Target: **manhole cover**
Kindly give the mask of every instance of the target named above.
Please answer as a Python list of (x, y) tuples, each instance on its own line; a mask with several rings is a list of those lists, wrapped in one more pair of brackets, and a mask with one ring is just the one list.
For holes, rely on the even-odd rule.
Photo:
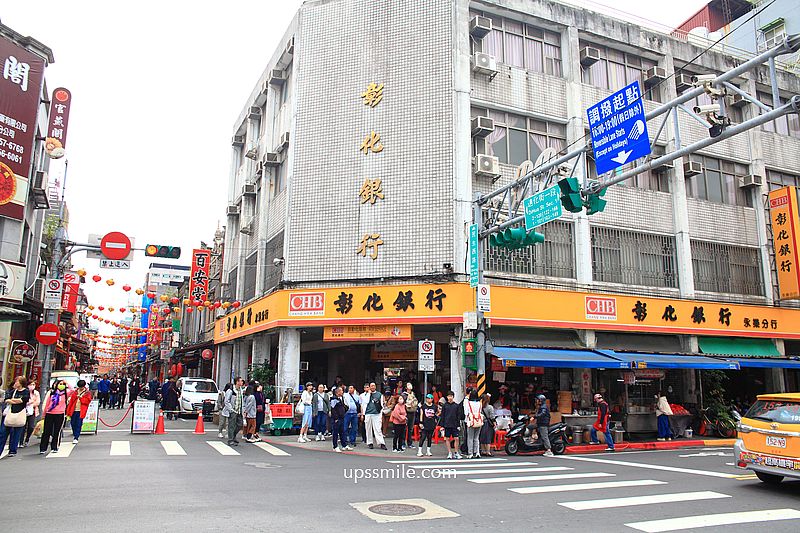
[(243, 464), (247, 466), (252, 466), (256, 468), (265, 469), (274, 468), (278, 468), (281, 466), (268, 463), (260, 462), (249, 462)]
[(417, 505), (393, 503), (387, 504), (380, 504), (369, 507), (368, 510), (373, 513), (386, 516), (409, 516), (418, 515), (424, 513), (426, 509)]

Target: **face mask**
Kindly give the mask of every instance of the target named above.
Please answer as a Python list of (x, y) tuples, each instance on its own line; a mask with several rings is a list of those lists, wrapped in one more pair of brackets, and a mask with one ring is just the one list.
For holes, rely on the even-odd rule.
[(57, 387), (59, 391), (62, 391), (66, 389), (65, 385), (61, 384), (63, 385), (58, 385)]

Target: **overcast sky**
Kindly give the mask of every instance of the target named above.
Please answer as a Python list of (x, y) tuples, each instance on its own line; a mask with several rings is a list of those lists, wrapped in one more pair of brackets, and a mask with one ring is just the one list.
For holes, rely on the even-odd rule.
[[(123, 232), (134, 238), (139, 248), (149, 243), (180, 245), (183, 249), (182, 264), (188, 264), (191, 250), (201, 241), (211, 244), (217, 224), (224, 224), (233, 123), (302, 0), (228, 0), (224, 2), (191, 2), (187, 0), (122, 2), (87, 0), (75, 2), (1, 0), (0, 21), (23, 35), (30, 35), (53, 49), (56, 62), (45, 72), (49, 89), (64, 85), (73, 95), (67, 150), (69, 162), (66, 196), (70, 212), (70, 238), (82, 243), (89, 233)], [(617, 16), (602, 4), (673, 28), (708, 2), (704, 0), (677, 0), (656, 3), (637, 0), (608, 0), (597, 2), (569, 1)], [(119, 307), (127, 302), (121, 285), (142, 286), (149, 260), (139, 251), (130, 271), (100, 271), (97, 261), (76, 253), (75, 266), (117, 280), (114, 288), (88, 281), (87, 293), (92, 304)], [(51, 181), (60, 173), (58, 168), (52, 168)]]

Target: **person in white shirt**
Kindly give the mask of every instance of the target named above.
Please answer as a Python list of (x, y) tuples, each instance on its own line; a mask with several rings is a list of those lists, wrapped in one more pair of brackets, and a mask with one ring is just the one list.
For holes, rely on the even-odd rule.
[(658, 441), (672, 440), (673, 436), (668, 417), (673, 415), (671, 407), (665, 395), (661, 390), (656, 396), (657, 403), (655, 411), (657, 417)]
[(362, 441), (362, 443), (367, 443), (366, 432), (365, 411), (367, 402), (369, 401), (370, 391), (370, 387), (369, 383), (365, 383), (363, 389), (363, 393), (359, 394), (360, 402), (360, 408), (359, 419)]
[(382, 423), (382, 410), (385, 406), (383, 395), (376, 390), (376, 385), (374, 382), (370, 384), (370, 390), (364, 411), (365, 415), (365, 424), (367, 444), (370, 449), (374, 447), (373, 442), (377, 442), (383, 450), (387, 450), (381, 429)]
[(361, 400), (354, 386), (350, 385), (347, 391), (342, 397), (347, 407), (347, 411), (344, 419), (343, 438), (346, 450), (352, 450), (356, 445), (355, 440), (360, 412), (361, 406)]
[(312, 418), (312, 401), (314, 393), (313, 392), (313, 383), (309, 382), (305, 385), (305, 390), (302, 392), (300, 401), (303, 406), (302, 420), (300, 434), (298, 442), (302, 443), (309, 442), (307, 434)]

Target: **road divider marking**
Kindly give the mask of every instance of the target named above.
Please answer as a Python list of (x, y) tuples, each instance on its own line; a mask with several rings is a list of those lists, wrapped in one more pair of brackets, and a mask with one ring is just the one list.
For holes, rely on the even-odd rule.
[(611, 477), (615, 477), (617, 474), (600, 472), (593, 472), (591, 473), (559, 474), (536, 476), (513, 476), (496, 478), (468, 479), (469, 482), (480, 484), (507, 483), (516, 482), (539, 481), (569, 479), (588, 478)]
[(111, 441), (110, 454), (112, 456), (131, 456), (130, 441)]
[(51, 452), (45, 456), (47, 458), (68, 458), (75, 446), (74, 444), (62, 442), (59, 448), (58, 452)]
[(219, 441), (206, 441), (209, 445), (222, 455), (227, 456), (237, 456), (241, 454), (224, 443)]
[(257, 442), (253, 444), (259, 448), (275, 456), (289, 456), (291, 455), (287, 452), (268, 443), (264, 442)]
[(187, 455), (185, 451), (181, 445), (176, 441), (160, 441), (160, 443), (167, 455), (174, 456), (183, 456)]
[(590, 500), (567, 502), (559, 502), (558, 505), (569, 508), (573, 510), (590, 510), (656, 504), (723, 498), (729, 498), (732, 496), (711, 491), (700, 491), (696, 492), (691, 492), (667, 494), (659, 494), (643, 496), (624, 497)]
[(614, 465), (673, 472), (708, 476), (713, 477), (718, 477), (730, 479), (734, 479), (738, 475), (725, 473), (676, 467), (661, 465), (637, 463), (633, 462), (605, 459), (585, 457), (556, 456), (560, 459), (566, 460), (590, 462)]
[(648, 533), (657, 533), (717, 526), (785, 520), (800, 520), (800, 511), (793, 509), (781, 509), (737, 512), (691, 516), (624, 524), (631, 528)]
[(568, 492), (573, 491), (603, 489), (641, 486), (660, 485), (667, 484), (667, 482), (655, 480), (632, 480), (628, 481), (620, 481), (591, 483), (573, 484), (514, 488), (507, 490), (521, 494), (533, 494), (555, 492)]

